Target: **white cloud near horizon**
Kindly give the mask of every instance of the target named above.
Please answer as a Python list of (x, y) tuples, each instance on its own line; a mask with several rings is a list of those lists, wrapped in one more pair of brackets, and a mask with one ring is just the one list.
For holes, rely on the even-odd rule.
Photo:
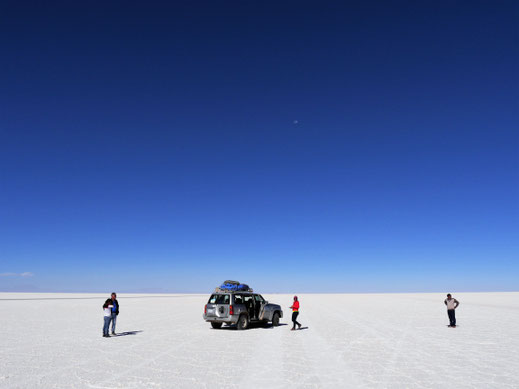
[(14, 273), (10, 272), (6, 272), (4, 273), (0, 273), (0, 277), (30, 277), (34, 276), (34, 273), (30, 272)]

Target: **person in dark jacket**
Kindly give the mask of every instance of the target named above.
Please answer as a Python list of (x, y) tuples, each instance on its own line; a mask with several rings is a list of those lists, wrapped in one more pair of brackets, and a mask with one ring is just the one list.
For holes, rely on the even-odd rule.
[(111, 293), (111, 298), (106, 300), (103, 306), (105, 313), (105, 322), (103, 330), (103, 336), (108, 336), (109, 327), (111, 321), (112, 327), (112, 332), (111, 330), (112, 335), (116, 335), (115, 330), (117, 317), (119, 313), (120, 306), (118, 300), (115, 298), (117, 297), (115, 292)]

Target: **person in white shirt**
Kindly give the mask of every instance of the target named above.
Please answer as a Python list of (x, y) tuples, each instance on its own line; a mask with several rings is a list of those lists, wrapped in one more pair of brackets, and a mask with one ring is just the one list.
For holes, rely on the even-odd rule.
[(111, 298), (106, 300), (103, 306), (104, 314), (104, 316), (103, 337), (109, 337), (109, 329), (110, 323), (112, 319), (112, 308), (114, 307), (112, 304), (112, 300)]
[(452, 298), (451, 293), (447, 294), (447, 299), (444, 300), (444, 302), (447, 307), (447, 311), (450, 323), (449, 327), (454, 328), (456, 327), (455, 309), (459, 306), (459, 302), (456, 299)]

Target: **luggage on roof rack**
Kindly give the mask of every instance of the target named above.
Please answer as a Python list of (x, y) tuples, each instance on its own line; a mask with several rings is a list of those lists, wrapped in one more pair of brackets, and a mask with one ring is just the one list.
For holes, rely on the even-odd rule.
[(252, 293), (253, 291), (253, 289), (249, 287), (248, 289), (240, 290), (235, 290), (223, 289), (219, 287), (216, 287), (214, 291), (214, 293), (236, 293), (245, 292)]
[(246, 284), (241, 284), (240, 282), (236, 281), (226, 280), (221, 286), (216, 288), (214, 292), (252, 292), (253, 290)]

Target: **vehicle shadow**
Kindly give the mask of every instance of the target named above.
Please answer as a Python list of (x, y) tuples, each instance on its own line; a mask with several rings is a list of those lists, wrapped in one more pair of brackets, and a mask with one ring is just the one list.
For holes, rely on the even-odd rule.
[[(267, 324), (257, 323), (250, 323), (248, 328), (246, 330), (267, 329), (274, 329), (277, 327), (274, 327), (271, 323)], [(213, 330), (219, 330), (217, 331), (224, 330), (237, 330), (237, 328), (235, 325), (229, 326), (225, 326), (225, 325), (218, 329), (210, 328)], [(285, 326), (289, 324), (283, 323), (279, 323), (278, 327)]]
[(144, 332), (141, 330), (137, 330), (135, 331), (128, 331), (120, 333), (115, 334), (117, 335), (111, 335), (114, 337), (126, 336), (131, 335), (135, 335), (141, 332)]

